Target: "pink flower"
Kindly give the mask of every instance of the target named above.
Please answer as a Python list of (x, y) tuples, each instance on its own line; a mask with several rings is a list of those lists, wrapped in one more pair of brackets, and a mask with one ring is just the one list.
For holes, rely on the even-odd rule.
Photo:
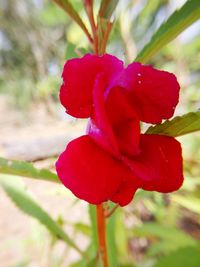
[(60, 101), (66, 109), (67, 113), (77, 118), (89, 118), (87, 134), (72, 141), (68, 144), (66, 149), (60, 156), (56, 164), (57, 173), (63, 184), (73, 192), (78, 198), (83, 199), (93, 204), (99, 204), (108, 200), (118, 203), (122, 206), (127, 205), (132, 199), (137, 189), (141, 188), (145, 190), (156, 191), (165, 193), (175, 191), (182, 185), (183, 179), (181, 148), (180, 143), (170, 136), (140, 134), (140, 121), (155, 124), (171, 117), (178, 102), (180, 86), (173, 74), (155, 69), (151, 66), (146, 66), (135, 62), (124, 68), (123, 62), (111, 55), (98, 56), (87, 54), (83, 58), (66, 61), (62, 75), (63, 81), (60, 92)]

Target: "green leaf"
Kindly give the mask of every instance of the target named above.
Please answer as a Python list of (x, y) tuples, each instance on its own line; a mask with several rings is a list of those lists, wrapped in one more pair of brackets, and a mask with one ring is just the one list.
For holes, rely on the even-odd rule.
[(102, 0), (101, 3), (99, 11), (99, 17), (105, 18), (109, 20), (112, 15), (119, 1), (120, 0)]
[(66, 46), (65, 56), (65, 60), (69, 60), (73, 58), (76, 58), (77, 56), (77, 54), (75, 50), (76, 50), (76, 45), (72, 43), (68, 42)]
[(187, 28), (196, 21), (200, 18), (200, 7), (199, 0), (188, 0), (180, 9), (176, 11), (169, 17), (167, 21), (163, 23), (160, 27), (154, 34), (151, 39), (149, 43), (146, 44), (135, 60), (144, 63), (148, 62), (161, 48), (171, 41)]
[(85, 261), (86, 260), (80, 260), (76, 262), (71, 264), (70, 267), (87, 267)]
[(98, 256), (93, 257), (87, 264), (85, 260), (79, 260), (78, 262), (74, 263), (71, 265), (69, 266), (72, 267), (95, 267), (93, 266), (97, 267), (99, 262), (99, 259), (97, 257)]
[[(112, 267), (116, 267), (118, 266), (117, 259), (117, 252), (115, 236), (116, 235), (115, 220), (115, 212), (108, 220), (106, 226), (106, 235), (108, 254), (109, 262), (109, 266)], [(98, 240), (97, 229), (96, 210), (96, 206), (94, 205), (89, 205), (89, 212), (91, 224), (92, 233), (92, 237), (93, 243), (92, 242), (93, 248), (93, 253), (96, 253), (98, 250)], [(116, 205), (110, 202), (109, 205), (110, 203), (111, 209)]]
[(158, 9), (163, 5), (163, 1), (157, 0), (153, 0), (155, 1), (147, 1), (145, 6), (144, 7), (138, 15), (138, 20), (136, 21), (142, 24), (145, 23), (142, 21), (146, 20), (148, 21), (150, 19), (155, 18), (155, 12), (158, 12)]
[(66, 23), (66, 13), (61, 9), (57, 6), (55, 5), (51, 2), (47, 2), (47, 3), (39, 12), (39, 18), (43, 24), (44, 24), (51, 27), (57, 26), (57, 25)]
[(124, 221), (122, 209), (119, 209), (115, 211), (116, 221), (116, 228), (115, 226), (116, 232), (116, 241), (117, 251), (119, 259), (123, 259), (123, 261), (127, 263), (129, 259), (128, 257), (128, 253), (127, 248), (129, 239), (128, 232), (124, 224)]
[(183, 207), (188, 209), (193, 212), (200, 214), (200, 199), (198, 197), (192, 196), (187, 196), (187, 197), (175, 195), (172, 197), (172, 201), (176, 202)]
[(89, 51), (87, 50), (86, 49), (81, 47), (77, 47), (75, 44), (68, 42), (67, 42), (65, 54), (65, 60), (69, 60), (75, 58), (80, 57), (87, 53)]
[(200, 265), (200, 247), (198, 246), (194, 247), (188, 247), (180, 249), (164, 257), (159, 258), (161, 259), (152, 267), (194, 267), (199, 267)]
[(98, 241), (97, 228), (96, 211), (96, 206), (94, 205), (89, 204), (89, 214), (91, 226), (92, 233), (93, 247), (93, 251), (95, 254), (98, 250)]
[(165, 135), (169, 136), (176, 137), (180, 136), (200, 130), (200, 111), (196, 111), (198, 112), (193, 112), (186, 114), (185, 115), (176, 117), (171, 120), (167, 120), (161, 124), (157, 124), (159, 125), (149, 127), (147, 131), (146, 130), (146, 134), (156, 134)]
[(92, 40), (91, 36), (81, 18), (70, 2), (71, 1), (65, 0), (53, 0), (54, 2), (60, 6), (63, 10), (67, 12), (70, 17), (77, 23), (84, 32), (90, 41)]
[[(89, 213), (91, 228), (92, 234), (91, 241), (92, 239), (91, 248), (92, 248), (91, 253), (92, 251), (93, 255), (95, 255), (97, 254), (99, 250), (98, 245), (98, 238), (97, 227), (96, 210), (96, 206), (94, 205), (89, 204), (88, 209), (89, 207)], [(102, 264), (103, 263), (99, 260), (98, 259), (97, 267), (103, 267)]]
[[(118, 263), (118, 257), (116, 243), (116, 234), (117, 236), (116, 227), (116, 213), (114, 213), (107, 219), (106, 232), (107, 245), (109, 262), (109, 266), (111, 267), (115, 267), (119, 266)], [(116, 204), (110, 202), (110, 210), (112, 210), (116, 205)]]
[(176, 249), (182, 247), (191, 246), (196, 245), (196, 241), (191, 237), (185, 233), (178, 229), (172, 227), (160, 225), (157, 223), (147, 223), (139, 227), (137, 227), (133, 230), (134, 236), (142, 236), (152, 238), (152, 237), (157, 238), (162, 240), (160, 241), (167, 241), (169, 245), (170, 243), (171, 245), (171, 249)]
[(49, 181), (54, 182), (58, 182), (59, 184), (59, 180), (56, 174), (53, 173), (46, 169), (39, 169), (35, 168), (31, 163), (24, 162), (22, 161), (18, 161), (12, 160), (14, 161), (4, 159), (0, 157), (0, 173), (5, 174), (11, 174), (13, 175), (27, 177), (35, 179)]
[(177, 250), (177, 247), (179, 250), (179, 245), (178, 247), (174, 244), (167, 240), (164, 241), (154, 242), (152, 242), (152, 243), (150, 247), (149, 246), (147, 253), (146, 251), (146, 256), (149, 257), (157, 257), (161, 255), (165, 255), (172, 252), (173, 251)]
[(64, 241), (71, 247), (72, 247), (78, 252), (82, 255), (84, 255), (83, 254), (73, 241), (69, 237), (63, 230), (50, 216), (47, 212), (43, 210), (40, 206), (30, 195), (27, 189), (20, 178), (17, 179), (13, 181), (12, 179), (8, 179), (7, 176), (0, 176), (0, 184), (3, 188), (7, 194), (19, 209), (37, 220), (42, 224), (55, 236), (60, 239)]
[(89, 245), (85, 251), (85, 255), (87, 255), (87, 259), (80, 259), (76, 262), (74, 262), (74, 263), (69, 266), (71, 267), (95, 267), (93, 266), (98, 267), (103, 267), (101, 266), (100, 266), (99, 255), (97, 254), (97, 250), (94, 254), (93, 249), (93, 241), (91, 238), (90, 242), (91, 241)]
[(87, 267), (92, 267), (97, 266), (97, 265), (99, 261), (100, 260), (96, 257), (90, 261), (86, 266)]
[(77, 230), (77, 231), (82, 233), (83, 234), (87, 236), (91, 236), (91, 229), (87, 224), (79, 223), (75, 223), (77, 224), (73, 224), (75, 230)]

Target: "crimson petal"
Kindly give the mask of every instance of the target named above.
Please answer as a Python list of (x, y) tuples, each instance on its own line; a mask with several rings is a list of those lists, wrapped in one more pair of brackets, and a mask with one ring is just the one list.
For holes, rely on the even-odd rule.
[(183, 177), (182, 154), (181, 147), (179, 142), (172, 137), (157, 135), (141, 135), (141, 142), (140, 146), (141, 150), (141, 154), (131, 159), (125, 159), (126, 162), (132, 170), (135, 175), (141, 180), (142, 186), (141, 186), (144, 190), (155, 191), (166, 193), (174, 191), (179, 189), (183, 182)]
[(123, 88), (119, 87), (113, 87), (109, 91), (105, 101), (105, 107), (106, 111), (109, 121), (112, 126), (113, 132), (117, 141), (120, 152), (123, 154), (131, 156), (138, 154), (139, 150), (140, 132), (140, 122), (138, 117), (134, 109), (130, 105), (125, 97), (123, 93)]
[(134, 109), (130, 106), (123, 93), (123, 88), (117, 87), (109, 88), (108, 87), (106, 93), (104, 89), (105, 87), (105, 79), (103, 73), (97, 77), (94, 87), (93, 95), (94, 111), (93, 118), (89, 121), (88, 134), (102, 147), (118, 158), (121, 158), (120, 153), (128, 155), (136, 155), (139, 151), (140, 124), (138, 117)]
[(93, 116), (89, 122), (87, 131), (91, 138), (92, 136), (93, 140), (95, 140), (97, 144), (113, 155), (117, 157), (121, 156), (120, 155), (118, 146), (116, 138), (115, 138), (111, 123), (109, 121), (105, 108), (105, 100), (104, 93), (105, 83), (104, 74), (99, 74), (95, 82), (93, 94), (94, 112)]
[[(108, 153), (100, 148), (90, 137), (86, 135), (78, 138), (69, 143), (66, 149), (60, 156), (56, 164), (56, 169), (59, 177), (64, 185), (69, 189), (79, 198), (87, 201), (92, 204), (99, 204), (112, 198), (116, 193), (120, 191), (121, 183), (126, 179), (130, 178), (132, 175), (131, 171), (121, 162), (114, 158)], [(118, 200), (116, 197), (115, 199), (116, 203)], [(124, 202), (121, 199), (120, 202)]]
[(167, 119), (173, 116), (175, 108), (178, 102), (179, 97), (179, 93), (180, 87), (175, 76), (171, 73), (155, 69), (151, 66), (146, 66), (136, 62), (134, 62), (128, 66), (123, 75), (124, 77), (124, 85), (126, 89), (128, 88), (127, 92), (128, 99), (137, 111), (141, 120), (148, 123), (160, 123), (163, 119)]
[(139, 181), (135, 178), (132, 177), (132, 182), (131, 179), (127, 180), (123, 182), (122, 183), (119, 190), (109, 199), (112, 201), (119, 204), (120, 206), (124, 206), (130, 203), (133, 198), (136, 191), (140, 186), (138, 185), (140, 185)]
[(93, 88), (97, 74), (104, 73), (105, 82), (105, 86), (107, 85), (114, 75), (115, 75), (123, 69), (123, 62), (113, 56), (107, 54), (102, 56), (97, 56), (88, 54), (81, 58), (72, 59), (67, 61), (64, 67), (63, 74), (62, 72), (63, 83), (60, 89), (60, 100), (62, 104), (66, 109), (66, 112), (71, 115), (78, 118), (86, 118), (91, 116), (93, 107)]

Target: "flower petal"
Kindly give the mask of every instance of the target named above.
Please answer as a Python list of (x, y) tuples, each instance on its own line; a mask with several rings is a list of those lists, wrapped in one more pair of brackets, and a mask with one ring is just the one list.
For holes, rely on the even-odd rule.
[(117, 141), (120, 152), (123, 154), (131, 156), (135, 155), (139, 153), (140, 129), (140, 122), (138, 117), (134, 109), (130, 105), (125, 96), (121, 87), (113, 87), (109, 92), (106, 98), (105, 105), (106, 113), (109, 121), (112, 126), (113, 132)]
[(111, 123), (109, 121), (105, 108), (105, 102), (104, 93), (105, 83), (104, 74), (99, 74), (95, 82), (93, 93), (94, 112), (93, 116), (89, 122), (87, 132), (96, 142), (97, 144), (110, 153), (118, 158), (120, 155), (118, 146), (117, 141), (114, 135)]
[(114, 195), (119, 191), (122, 181), (129, 178), (133, 175), (130, 170), (121, 162), (114, 158), (108, 153), (100, 148), (90, 137), (86, 135), (78, 138), (69, 143), (66, 149), (60, 156), (56, 164), (56, 169), (59, 177), (64, 185), (69, 189), (79, 198), (87, 201), (92, 204), (99, 204), (110, 199)]
[(141, 188), (145, 190), (162, 192), (165, 193), (174, 191), (179, 189), (183, 182), (183, 177), (182, 154), (181, 147), (179, 142), (173, 138), (165, 136), (157, 135), (141, 135), (141, 142), (140, 146), (141, 150), (141, 154), (131, 159), (127, 160), (127, 162), (135, 175), (140, 179), (142, 184)]
[(93, 88), (96, 77), (99, 73), (104, 73), (105, 81), (105, 87), (113, 77), (113, 75), (117, 75), (117, 73), (123, 69), (123, 62), (113, 56), (107, 54), (102, 56), (88, 54), (83, 57), (75, 59), (68, 60), (65, 65), (62, 76), (63, 80), (63, 83), (60, 90), (60, 100), (62, 104), (66, 109), (67, 113), (75, 117), (80, 118), (86, 118), (91, 116), (93, 103)]
[(127, 180), (123, 182), (122, 183), (118, 192), (117, 192), (109, 199), (112, 201), (119, 204), (120, 206), (124, 206), (130, 203), (132, 200), (136, 191), (140, 186), (139, 187), (139, 183), (136, 178), (134, 180), (132, 176), (132, 182), (131, 180)]
[(151, 66), (145, 66), (139, 63), (135, 62), (130, 64), (124, 72), (125, 82), (125, 87), (128, 88), (127, 95), (128, 99), (137, 111), (141, 120), (148, 123), (160, 123), (163, 119), (167, 119), (173, 116), (175, 108), (178, 102), (179, 96), (179, 91), (180, 87), (175, 76), (171, 73), (155, 69)]
[(94, 109), (93, 119), (89, 122), (88, 133), (99, 145), (108, 151), (115, 156), (120, 158), (120, 153), (133, 156), (139, 152), (140, 125), (140, 122), (134, 110), (130, 105), (125, 97), (123, 93), (122, 88), (116, 87), (111, 88), (105, 92), (105, 82), (104, 75), (100, 74), (97, 78), (94, 87), (93, 97)]

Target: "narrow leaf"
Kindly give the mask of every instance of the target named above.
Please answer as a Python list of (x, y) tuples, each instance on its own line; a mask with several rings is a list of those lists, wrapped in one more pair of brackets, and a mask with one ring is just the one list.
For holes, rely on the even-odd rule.
[(92, 267), (97, 266), (98, 262), (99, 262), (99, 258), (97, 258), (97, 256), (89, 262), (86, 267)]
[(194, 247), (190, 247), (182, 248), (166, 256), (160, 258), (156, 264), (152, 267), (181, 267), (185, 266), (192, 267), (199, 267), (200, 265), (200, 247), (198, 246)]
[(159, 125), (149, 127), (147, 131), (146, 130), (146, 134), (157, 134), (171, 136), (176, 137), (180, 136), (200, 130), (200, 111), (196, 111), (198, 112), (193, 112), (186, 114), (185, 115), (176, 117), (171, 120), (167, 120), (161, 124), (157, 124)]
[(120, 259), (124, 259), (125, 263), (128, 260), (127, 255), (127, 247), (129, 239), (129, 234), (124, 224), (124, 221), (122, 209), (117, 209), (115, 213), (116, 219), (116, 227), (115, 225), (116, 233), (116, 242), (118, 257)]
[(97, 228), (96, 211), (96, 206), (94, 205), (89, 204), (88, 209), (89, 207), (89, 211), (90, 221), (92, 233), (93, 247), (93, 251), (95, 254), (98, 250), (98, 241)]
[(87, 236), (91, 236), (91, 230), (90, 226), (89, 226), (86, 224), (80, 222), (80, 223), (73, 224), (74, 229), (79, 232), (80, 232), (85, 235)]
[(196, 241), (191, 237), (185, 233), (178, 229), (172, 227), (160, 225), (157, 223), (147, 223), (139, 227), (137, 227), (133, 230), (134, 236), (157, 237), (155, 238), (161, 239), (161, 240), (170, 242), (175, 248), (190, 246), (192, 246), (196, 245)]
[(17, 176), (27, 177), (35, 179), (48, 181), (55, 182), (59, 182), (57, 175), (50, 171), (46, 169), (39, 169), (35, 168), (31, 163), (24, 162), (22, 161), (18, 161), (12, 160), (14, 161), (4, 159), (0, 157), (0, 173), (5, 174), (11, 174)]
[(67, 43), (65, 53), (65, 60), (69, 60), (73, 58), (81, 57), (89, 51), (87, 50), (86, 49), (81, 47), (77, 47), (75, 44), (68, 42)]
[(90, 42), (91, 41), (92, 43), (92, 38), (81, 18), (74, 8), (70, 2), (71, 1), (65, 0), (53, 0), (55, 3), (59, 5), (62, 9), (66, 11), (71, 18), (77, 23), (84, 32), (88, 38)]
[[(108, 218), (106, 230), (107, 244), (108, 251), (109, 265), (111, 267), (117, 267), (118, 265), (118, 257), (116, 243), (116, 234), (117, 236), (116, 227), (116, 215), (115, 213), (110, 217)], [(112, 204), (111, 202), (111, 208), (110, 206), (111, 210), (116, 204)]]
[(200, 7), (199, 0), (188, 0), (180, 9), (176, 11), (169, 17), (167, 21), (163, 23), (160, 27), (154, 34), (151, 39), (149, 43), (146, 44), (135, 60), (144, 63), (148, 62), (161, 48), (171, 41), (187, 28), (200, 18)]
[(65, 60), (71, 60), (69, 59), (75, 58), (77, 57), (77, 53), (75, 52), (76, 46), (75, 44), (68, 42), (66, 46), (65, 55)]
[(199, 197), (191, 196), (183, 197), (185, 196), (174, 195), (172, 199), (172, 201), (173, 201), (177, 203), (183, 207), (193, 212), (200, 214), (200, 201)]
[(34, 218), (44, 225), (53, 235), (60, 239), (64, 241), (70, 246), (72, 247), (81, 254), (83, 253), (80, 250), (76, 245), (63, 230), (50, 216), (47, 212), (43, 210), (40, 206), (29, 194), (27, 189), (20, 179), (17, 181), (13, 182), (12, 179), (7, 179), (7, 176), (3, 177), (4, 176), (0, 176), (0, 184), (11, 199), (20, 210)]
[(112, 15), (119, 1), (120, 0), (102, 0), (101, 3), (99, 11), (99, 17), (105, 18), (109, 20)]

